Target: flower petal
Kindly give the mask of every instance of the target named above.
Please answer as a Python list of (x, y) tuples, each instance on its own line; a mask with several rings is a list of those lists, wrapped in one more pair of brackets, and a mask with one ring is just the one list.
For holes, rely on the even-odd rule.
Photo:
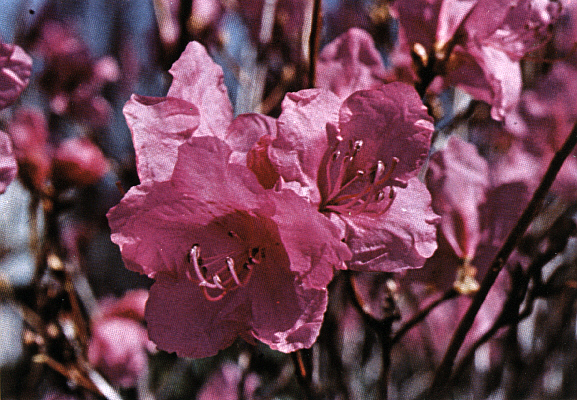
[(225, 139), (226, 131), (233, 117), (232, 108), (224, 82), (222, 68), (213, 62), (203, 46), (197, 42), (190, 42), (180, 57), (172, 66), (169, 72), (174, 77), (167, 96), (181, 99), (196, 105), (200, 113), (199, 135), (207, 135)]
[(355, 161), (355, 170), (368, 170), (379, 161), (389, 165), (394, 156), (400, 160), (395, 169), (392, 178), (403, 181), (416, 176), (428, 153), (432, 133), (434, 129), (432, 120), (414, 88), (404, 83), (394, 82), (380, 87), (379, 89), (358, 91), (345, 100), (340, 111), (340, 119), (339, 126), (342, 139), (341, 143), (348, 148), (349, 142), (362, 141), (363, 145)]
[(352, 28), (340, 36), (323, 48), (318, 60), (316, 74), (316, 87), (323, 88), (331, 91), (344, 99), (357, 90), (377, 88), (383, 84), (387, 75), (382, 58), (375, 46), (374, 41), (369, 33), (357, 28)]
[(196, 106), (187, 101), (171, 97), (164, 97), (158, 98), (133, 95), (124, 107), (123, 111), (128, 125), (131, 131), (136, 155), (137, 170), (141, 182), (152, 181), (161, 181), (168, 180), (172, 174), (178, 151), (178, 147), (194, 134), (200, 123), (199, 111)]
[(247, 297), (247, 291), (237, 290), (228, 294), (220, 301), (212, 302), (205, 299), (199, 285), (183, 279), (173, 279), (163, 274), (158, 276), (156, 281), (151, 287), (145, 313), (150, 339), (156, 343), (159, 349), (169, 352), (176, 352), (177, 356), (200, 358), (216, 355), (218, 351), (231, 345), (239, 335), (250, 331), (250, 303)]
[(4, 132), (0, 130), (0, 194), (4, 193), (8, 185), (13, 181), (16, 176), (17, 172), (17, 163), (13, 152), (12, 143), (9, 136)]
[(405, 189), (396, 188), (397, 194), (389, 210), (381, 215), (373, 215), (369, 213), (362, 213), (356, 216), (334, 215), (333, 219), (338, 218), (342, 219), (346, 226), (346, 242), (353, 253), (353, 257), (349, 265), (349, 269), (361, 271), (377, 271), (388, 272), (397, 271), (407, 268), (418, 268), (422, 266), (427, 258), (431, 256), (437, 247), (436, 238), (436, 224), (439, 220), (438, 216), (433, 213), (431, 206), (431, 197), (425, 185), (416, 178), (410, 178)]
[(2, 43), (0, 40), (0, 110), (14, 103), (29, 83), (32, 67), (32, 59), (25, 53), (23, 49), (18, 46)]

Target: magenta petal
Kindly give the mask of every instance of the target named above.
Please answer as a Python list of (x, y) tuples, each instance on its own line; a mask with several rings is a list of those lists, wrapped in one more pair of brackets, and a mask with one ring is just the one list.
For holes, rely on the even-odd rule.
[(13, 181), (16, 176), (17, 172), (17, 163), (13, 151), (12, 143), (10, 137), (4, 132), (0, 130), (0, 194), (5, 192), (8, 185)]
[(456, 32), (467, 15), (479, 0), (443, 0), (441, 6), (439, 13), (437, 30), (436, 34), (436, 38), (439, 43), (435, 46), (440, 47), (442, 46), (452, 39)]
[(376, 88), (384, 83), (387, 74), (381, 57), (370, 34), (362, 29), (352, 28), (324, 47), (319, 56), (316, 73), (316, 86), (329, 90), (344, 99), (357, 90)]
[(405, 189), (395, 188), (397, 194), (389, 210), (381, 215), (375, 215), (368, 213), (362, 213), (356, 216), (339, 215), (346, 225), (346, 241), (354, 256), (348, 265), (351, 270), (392, 272), (408, 268), (421, 268), (426, 259), (432, 256), (437, 247), (436, 238), (436, 224), (439, 220), (438, 216), (433, 213), (431, 206), (431, 197), (425, 185), (416, 178), (410, 178)]
[(245, 165), (247, 164), (247, 154), (262, 136), (268, 135), (272, 137), (276, 137), (277, 128), (276, 123), (276, 119), (262, 114), (251, 113), (249, 114), (241, 114), (234, 119), (227, 130), (225, 141), (231, 148), (232, 152), (230, 162)]
[(15, 45), (5, 44), (0, 41), (0, 110), (15, 102), (25, 88), (28, 84), (31, 73), (32, 65), (32, 59), (25, 53), (23, 49)]
[(178, 147), (191, 137), (198, 127), (200, 122), (199, 113), (196, 106), (184, 100), (170, 97), (157, 98), (133, 95), (124, 107), (123, 111), (132, 134), (135, 151), (138, 174), (141, 182), (168, 180), (172, 174), (178, 151)]
[(398, 17), (400, 25), (407, 39), (411, 46), (415, 43), (419, 43), (429, 50), (434, 44), (438, 18), (440, 8), (443, 0), (400, 0), (395, 2), (392, 6), (394, 11)]
[[(328, 297), (326, 289), (320, 290), (313, 289), (307, 290), (299, 286), (296, 290), (298, 296), (297, 303), (290, 306), (295, 307), (300, 311), (300, 315), (290, 328), (283, 331), (275, 330), (274, 327), (256, 326), (253, 331), (254, 336), (264, 343), (270, 346), (273, 350), (277, 350), (286, 353), (292, 352), (304, 348), (309, 348), (314, 344), (319, 333), (327, 306), (328, 301)], [(273, 309), (264, 309), (267, 322), (274, 321)], [(280, 307), (278, 315), (282, 315), (283, 311)]]
[(160, 275), (157, 280), (151, 287), (145, 313), (150, 339), (156, 343), (159, 349), (169, 352), (176, 352), (178, 356), (200, 358), (216, 355), (218, 351), (231, 345), (242, 333), (250, 331), (250, 303), (247, 298), (247, 291), (241, 289), (230, 293), (221, 300), (216, 302), (212, 302), (205, 299), (199, 285), (183, 279), (176, 280)]
[(479, 206), (485, 201), (485, 192), (489, 186), (489, 174), (487, 162), (479, 155), (475, 146), (453, 136), (449, 140), (446, 148), (434, 154), (431, 158), (427, 175), (427, 184), (432, 193), (434, 210), (442, 216), (441, 227), (446, 238), (458, 257), (472, 260), (480, 238)]
[(233, 117), (232, 108), (224, 82), (222, 69), (212, 61), (205, 48), (197, 42), (190, 42), (180, 57), (172, 66), (169, 72), (174, 77), (167, 96), (181, 99), (196, 105), (200, 113), (199, 135), (215, 136), (221, 139), (225, 138), (227, 128)]
[(316, 186), (316, 180), (320, 161), (328, 146), (326, 127), (327, 123), (336, 123), (338, 118), (338, 110), (342, 101), (335, 95), (327, 91), (316, 89), (310, 89), (292, 93), (288, 93), (282, 103), (282, 112), (278, 119), (278, 136), (269, 149), (269, 157), (278, 172), (286, 182), (296, 182), (300, 187), (299, 194), (310, 199), (314, 202), (319, 202), (318, 190)]
[(316, 210), (306, 201), (290, 190), (285, 190), (279, 193), (274, 193), (273, 199), (276, 206), (276, 213), (272, 218), (277, 224), (279, 228), (279, 233), (291, 262), (291, 270), (299, 275), (305, 289), (313, 288), (318, 289), (325, 288), (333, 277), (334, 268), (345, 269), (343, 262), (351, 259), (351, 254), (346, 245), (342, 242), (340, 233), (330, 220)]
[(403, 181), (416, 176), (428, 153), (432, 133), (434, 129), (432, 120), (414, 88), (404, 83), (396, 82), (381, 86), (379, 89), (358, 91), (345, 100), (340, 111), (340, 132), (342, 139), (343, 153), (351, 142), (362, 141), (362, 148), (354, 162), (355, 170), (368, 170), (380, 160), (389, 166), (394, 157), (400, 159), (391, 178)]

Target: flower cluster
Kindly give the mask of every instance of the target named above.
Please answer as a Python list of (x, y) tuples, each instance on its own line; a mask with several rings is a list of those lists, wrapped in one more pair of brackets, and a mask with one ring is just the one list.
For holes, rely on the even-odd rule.
[(287, 352), (310, 347), (316, 340), (327, 304), (327, 287), (337, 269), (389, 271), (420, 267), (436, 248), (435, 225), (438, 217), (432, 212), (428, 190), (416, 177), (427, 153), (433, 126), (425, 108), (412, 87), (399, 83), (358, 91), (343, 99), (321, 88), (286, 94), (279, 119), (256, 114), (246, 114), (233, 118), (220, 67), (213, 63), (202, 46), (192, 42), (170, 71), (174, 79), (166, 98), (153, 98), (134, 95), (124, 110), (135, 144), (140, 185), (133, 187), (108, 215), (113, 241), (118, 244), (127, 267), (155, 279), (145, 311), (150, 336), (160, 348), (183, 356), (202, 357), (213, 355), (240, 337), (250, 341), (255, 338), (274, 349)]

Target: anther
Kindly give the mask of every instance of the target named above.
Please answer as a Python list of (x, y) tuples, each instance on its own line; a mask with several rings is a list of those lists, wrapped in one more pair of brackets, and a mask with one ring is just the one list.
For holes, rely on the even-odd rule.
[(232, 258), (228, 257), (226, 257), (226, 263), (229, 270), (233, 279), (237, 285), (241, 286), (241, 282), (238, 277), (235, 270), (235, 266), (234, 261)]

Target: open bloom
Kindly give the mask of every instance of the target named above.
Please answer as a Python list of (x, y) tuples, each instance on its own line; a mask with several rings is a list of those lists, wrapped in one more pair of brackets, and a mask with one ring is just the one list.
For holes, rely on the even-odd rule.
[(239, 336), (249, 340), (257, 339), (280, 351), (288, 352), (313, 345), (318, 334), (327, 302), (327, 286), (336, 268), (342, 268), (350, 253), (333, 224), (306, 201), (290, 190), (274, 191), (265, 189), (247, 167), (239, 163), (270, 120), (264, 116), (246, 115), (232, 119), (231, 107), (222, 83), (222, 73), (198, 43), (191, 43), (171, 70), (174, 80), (166, 98), (151, 98), (134, 96), (124, 109), (133, 135), (141, 184), (131, 189), (120, 203), (108, 213), (113, 241), (118, 244), (127, 267), (156, 279), (150, 291), (146, 314), (149, 336), (161, 349), (192, 357), (209, 357), (231, 344)]
[(258, 144), (249, 155), (260, 162), (253, 162), (251, 167), (262, 182), (273, 182), (276, 176), (278, 186), (290, 188), (306, 199), (341, 228), (343, 239), (354, 254), (348, 268), (363, 271), (391, 271), (420, 267), (436, 248), (436, 224), (438, 218), (431, 209), (431, 197), (425, 186), (416, 176), (427, 154), (433, 126), (424, 106), (413, 88), (403, 83), (393, 83), (374, 89), (357, 91), (343, 101), (331, 93), (315, 89), (288, 94), (282, 104), (283, 110), (278, 119), (276, 133), (260, 139)]

